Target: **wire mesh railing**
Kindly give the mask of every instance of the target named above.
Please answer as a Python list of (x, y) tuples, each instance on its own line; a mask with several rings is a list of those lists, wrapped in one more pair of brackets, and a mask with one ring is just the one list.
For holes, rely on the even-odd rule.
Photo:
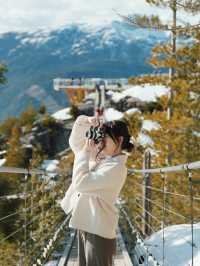
[[(165, 232), (168, 226), (175, 224), (188, 223), (191, 227), (191, 236), (189, 240), (182, 235), (182, 239), (190, 245), (191, 253), (191, 266), (196, 266), (194, 259), (195, 258), (194, 249), (200, 249), (200, 242), (198, 245), (194, 239), (194, 223), (200, 220), (199, 212), (200, 208), (199, 185), (200, 184), (199, 177), (200, 161), (196, 162), (169, 167), (165, 167), (153, 169), (128, 169), (129, 176), (134, 178), (130, 179), (132, 183), (133, 189), (132, 197), (127, 200), (129, 201), (119, 205), (122, 214), (132, 231), (137, 237), (136, 245), (134, 249), (134, 260), (137, 265), (150, 265), (174, 266), (166, 255), (166, 236)], [(24, 169), (12, 167), (0, 167), (0, 173), (19, 173), (24, 174), (24, 191), (16, 194), (2, 195), (0, 199), (3, 201), (7, 199), (12, 195), (13, 199), (17, 194), (23, 203), (18, 210), (0, 217), (0, 224), (10, 222), (9, 219), (17, 217), (19, 219), (18, 228), (0, 238), (0, 246), (10, 240), (15, 240), (19, 243), (20, 255), (17, 265), (43, 265), (49, 255), (53, 245), (59, 234), (66, 225), (69, 217), (65, 219), (62, 217), (57, 209), (57, 200), (62, 197), (59, 192), (63, 190), (63, 184), (58, 182), (50, 185), (52, 178), (45, 179), (44, 177), (53, 172), (37, 169)], [(161, 230), (162, 232), (162, 245), (148, 243), (146, 240)], [(40, 176), (35, 185), (38, 189), (28, 188), (28, 181), (33, 176)], [(154, 255), (151, 248), (159, 250), (160, 256)], [(173, 185), (177, 177), (178, 172), (180, 183), (175, 182), (177, 184), (176, 189)], [(177, 208), (178, 204), (173, 203), (180, 203), (183, 208)], [(151, 183), (146, 182), (147, 179), (151, 179)], [(131, 219), (131, 213), (135, 213)], [(36, 238), (39, 232), (40, 238)], [(59, 171), (54, 174), (60, 175)], [(146, 194), (147, 189), (149, 193)]]
[[(149, 265), (176, 266), (168, 254), (166, 254), (167, 249), (166, 244), (169, 246), (167, 229), (174, 225), (190, 225), (191, 229), (190, 237), (182, 235), (179, 237), (190, 246), (190, 266), (197, 266), (196, 258), (198, 253), (200, 253), (200, 235), (194, 239), (194, 224), (200, 222), (200, 200), (199, 202), (200, 184), (199, 172), (200, 166), (200, 161), (168, 167), (143, 169), (138, 169), (128, 168), (129, 175), (128, 182), (129, 190), (131, 184), (132, 190), (131, 197), (125, 199), (120, 201), (119, 206), (124, 219), (128, 219), (128, 223), (131, 228), (133, 233), (137, 232), (137, 241), (134, 248), (133, 256), (133, 260), (136, 265), (145, 265)], [(160, 237), (159, 246), (156, 241), (149, 241), (156, 235)]]
[[(29, 169), (13, 167), (0, 167), (0, 173), (11, 174), (20, 174), (24, 177), (20, 187), (24, 190), (19, 192), (16, 188), (16, 193), (12, 193), (2, 194), (0, 199), (1, 203), (13, 202), (17, 200), (19, 203), (14, 211), (6, 212), (2, 211), (0, 217), (0, 225), (2, 234), (0, 236), (0, 248), (1, 252), (0, 259), (2, 265), (20, 265), (18, 266), (42, 265), (49, 255), (63, 228), (65, 227), (69, 217), (65, 218), (65, 213), (60, 209), (59, 201), (63, 196), (63, 184), (65, 184), (64, 176), (62, 172), (58, 170), (54, 171), (49, 171), (41, 169)], [(11, 250), (7, 253), (8, 245), (13, 245)], [(54, 176), (60, 177), (55, 180)], [(15, 262), (14, 264), (11, 264), (11, 260)]]

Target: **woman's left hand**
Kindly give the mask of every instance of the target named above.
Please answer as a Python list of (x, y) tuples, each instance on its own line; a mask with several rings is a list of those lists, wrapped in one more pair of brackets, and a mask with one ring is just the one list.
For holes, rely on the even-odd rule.
[(96, 148), (95, 143), (93, 139), (86, 138), (85, 143), (83, 149), (88, 152), (93, 152), (95, 149)]

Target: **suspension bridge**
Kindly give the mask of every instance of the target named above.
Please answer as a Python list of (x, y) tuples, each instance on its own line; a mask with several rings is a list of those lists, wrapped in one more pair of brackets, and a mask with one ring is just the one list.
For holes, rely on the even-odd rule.
[[(118, 266), (200, 266), (200, 199), (199, 194), (200, 180), (199, 175), (200, 161), (183, 164), (157, 168), (151, 168), (151, 154), (147, 151), (144, 157), (143, 169), (129, 168), (126, 186), (130, 195), (126, 198), (120, 196), (116, 202), (119, 212), (119, 224), (117, 230), (117, 251), (114, 257), (113, 265)], [(68, 170), (69, 174), (64, 169), (49, 171), (42, 169), (26, 169), (11, 167), (0, 167), (0, 173), (9, 174), (20, 174), (22, 183), (20, 193), (10, 194), (0, 196), (2, 207), (4, 201), (11, 201), (11, 204), (19, 199), (21, 208), (17, 211), (0, 215), (0, 227), (15, 222), (14, 230), (4, 235), (0, 235), (0, 245), (2, 252), (0, 256), (0, 266), (14, 265), (23, 266), (37, 265), (52, 266), (73, 266), (77, 265), (78, 250), (77, 243), (77, 232), (68, 226), (70, 217), (65, 215), (59, 204), (70, 184), (72, 163)], [(66, 162), (73, 162), (72, 149), (67, 149), (64, 153)], [(15, 252), (6, 252), (10, 243), (15, 243)], [(104, 108), (104, 96), (101, 95), (101, 104), (96, 103), (98, 108)]]
[[(130, 175), (135, 177), (133, 183), (134, 187), (143, 190), (143, 193), (133, 193), (132, 197), (128, 199), (128, 203), (119, 198), (117, 205), (119, 209), (120, 217), (119, 227), (117, 229), (117, 251), (114, 261), (114, 265), (157, 265), (176, 266), (166, 251), (169, 245), (167, 234), (169, 234), (167, 228), (170, 224), (170, 217), (176, 217), (189, 226), (189, 232), (186, 240), (182, 235), (182, 241), (188, 244), (190, 252), (190, 265), (195, 266), (200, 265), (198, 255), (200, 251), (200, 229), (195, 232), (195, 227), (199, 221), (200, 199), (195, 192), (196, 186), (200, 186), (200, 180), (196, 177), (200, 168), (200, 161), (191, 163), (162, 168), (142, 169), (128, 169)], [(11, 259), (4, 257), (4, 262), (0, 261), (0, 265), (47, 265), (49, 259), (54, 260), (52, 255), (59, 246), (59, 243), (63, 243), (60, 254), (56, 257), (56, 265), (76, 265), (77, 259), (77, 244), (76, 231), (68, 228), (69, 216), (63, 215), (63, 211), (60, 209), (59, 202), (66, 190), (62, 178), (49, 186), (48, 185), (52, 180), (53, 175), (61, 175), (61, 172), (52, 172), (39, 169), (25, 169), (10, 167), (0, 167), (0, 173), (19, 173), (24, 175), (24, 189), (23, 193), (12, 195), (5, 195), (1, 196), (1, 201), (19, 198), (24, 201), (24, 208), (20, 211), (9, 214), (0, 218), (0, 223), (8, 223), (11, 217), (18, 217), (21, 211), (23, 219), (16, 230), (2, 237), (0, 241), (1, 246), (14, 239), (16, 235), (21, 235), (21, 241), (18, 240), (19, 250), (19, 254), (10, 254)], [(188, 182), (188, 194), (184, 192), (178, 193), (168, 190), (166, 185), (170, 174), (178, 173), (184, 179)], [(175, 209), (169, 205), (168, 195), (184, 202), (190, 206), (188, 214), (180, 209)], [(32, 190), (28, 190), (27, 184), (31, 176), (40, 176), (35, 184), (40, 186), (39, 192)], [(37, 192), (44, 200), (45, 194), (50, 196), (52, 200), (47, 208), (44, 202), (40, 204), (39, 199), (35, 205), (34, 198)], [(54, 213), (52, 223), (47, 232), (45, 231), (44, 216), (47, 212)], [(40, 239), (34, 239), (34, 225), (42, 224)], [(151, 181), (158, 176), (161, 182), (161, 187), (156, 187), (152, 186), (149, 181), (150, 175), (151, 175)], [(151, 235), (155, 235), (159, 230), (160, 238), (157, 243), (150, 242)], [(154, 201), (151, 192), (159, 193), (160, 203)], [(123, 223), (127, 223), (128, 236), (124, 236), (125, 232), (123, 228)], [(135, 213), (129, 214), (128, 208), (131, 204), (135, 209)], [(35, 209), (39, 209), (38, 214), (29, 219), (30, 213), (34, 214)], [(156, 216), (156, 209), (161, 216)], [(153, 211), (150, 206), (150, 203), (154, 206)], [(175, 257), (184, 255), (179, 253)], [(72, 151), (69, 148), (68, 153)], [(49, 179), (43, 177), (47, 177), (50, 175)], [(134, 220), (131, 216), (135, 216)], [(195, 234), (199, 231), (199, 235)], [(6, 259), (10, 263), (6, 263)]]

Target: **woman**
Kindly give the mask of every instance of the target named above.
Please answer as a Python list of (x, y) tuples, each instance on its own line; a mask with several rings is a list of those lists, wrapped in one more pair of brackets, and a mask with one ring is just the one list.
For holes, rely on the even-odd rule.
[(75, 155), (73, 169), (72, 182), (63, 199), (61, 202), (61, 206), (66, 213), (71, 212), (71, 218), (68, 226), (77, 229), (78, 235), (78, 266), (109, 266), (113, 265), (113, 257), (116, 253), (116, 231), (119, 217), (118, 210), (114, 205), (126, 179), (127, 173), (126, 161), (128, 156), (127, 152), (131, 152), (134, 146), (130, 141), (130, 136), (126, 123), (119, 120), (103, 123), (105, 135), (103, 139), (96, 145), (93, 139), (86, 138), (86, 132), (93, 126), (97, 126), (99, 122), (98, 117), (89, 117), (81, 114), (74, 123), (71, 134), (69, 138), (69, 144)]

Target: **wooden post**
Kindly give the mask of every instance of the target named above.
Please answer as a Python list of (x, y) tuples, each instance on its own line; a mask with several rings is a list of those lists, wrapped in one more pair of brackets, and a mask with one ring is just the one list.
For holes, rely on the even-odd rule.
[[(151, 200), (151, 187), (150, 189), (151, 183), (151, 174), (149, 173), (144, 173), (143, 186), (143, 218), (144, 216), (143, 223), (143, 233), (145, 236), (151, 234), (151, 229), (149, 225), (151, 224), (151, 216), (148, 214), (151, 213), (152, 208), (150, 200)], [(150, 169), (151, 167), (151, 155), (149, 151), (146, 151), (144, 155), (144, 159), (143, 168), (146, 169)]]

